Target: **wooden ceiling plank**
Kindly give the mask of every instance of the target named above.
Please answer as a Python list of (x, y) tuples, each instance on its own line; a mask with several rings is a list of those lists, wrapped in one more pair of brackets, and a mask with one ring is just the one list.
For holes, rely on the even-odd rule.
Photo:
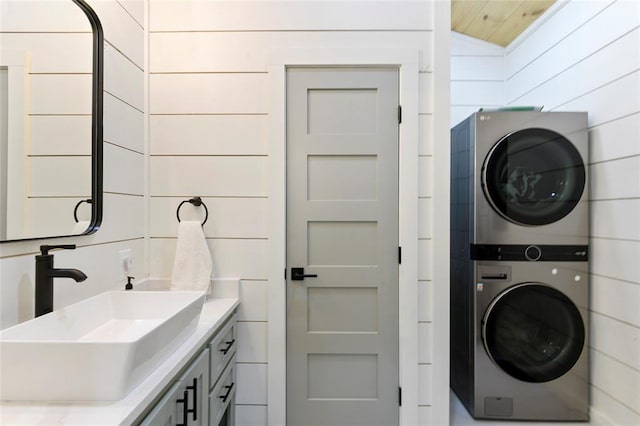
[(489, 0), (451, 0), (451, 29), (458, 32), (464, 33), (467, 28), (472, 22), (488, 1)]
[(465, 31), (470, 36), (486, 40), (495, 33), (498, 28), (503, 25), (506, 21), (518, 8), (522, 4), (523, 0), (514, 0), (510, 1), (498, 0), (489, 0)]
[(553, 4), (556, 0), (525, 0), (505, 22), (492, 34), (485, 40), (503, 46), (507, 46), (519, 35), (527, 28)]

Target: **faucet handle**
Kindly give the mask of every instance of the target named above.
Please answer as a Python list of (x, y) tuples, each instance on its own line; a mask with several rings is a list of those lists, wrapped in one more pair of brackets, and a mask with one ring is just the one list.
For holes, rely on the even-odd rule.
[(50, 250), (59, 249), (64, 249), (71, 250), (76, 248), (76, 244), (70, 244), (66, 245), (40, 245), (41, 255), (48, 255), (48, 251)]

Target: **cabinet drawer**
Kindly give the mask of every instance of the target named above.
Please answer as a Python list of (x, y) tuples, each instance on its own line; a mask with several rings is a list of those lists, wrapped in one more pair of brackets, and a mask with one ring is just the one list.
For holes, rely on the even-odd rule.
[(209, 381), (210, 389), (214, 387), (229, 361), (235, 354), (237, 345), (236, 340), (236, 316), (235, 314), (215, 337), (214, 337), (209, 346), (210, 350), (210, 372)]
[(210, 424), (214, 425), (218, 425), (227, 408), (232, 402), (234, 400), (236, 391), (235, 370), (235, 356), (229, 363), (215, 386), (209, 395), (209, 416)]

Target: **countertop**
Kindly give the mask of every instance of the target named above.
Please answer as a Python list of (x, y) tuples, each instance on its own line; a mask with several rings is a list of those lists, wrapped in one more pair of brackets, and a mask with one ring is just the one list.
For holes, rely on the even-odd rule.
[(118, 401), (90, 403), (34, 402), (0, 402), (0, 425), (119, 425), (130, 425), (159, 397), (161, 392), (171, 383), (174, 378), (203, 347), (239, 304), (238, 298), (211, 298), (204, 303), (200, 318), (195, 332), (148, 377), (136, 387), (124, 398)]

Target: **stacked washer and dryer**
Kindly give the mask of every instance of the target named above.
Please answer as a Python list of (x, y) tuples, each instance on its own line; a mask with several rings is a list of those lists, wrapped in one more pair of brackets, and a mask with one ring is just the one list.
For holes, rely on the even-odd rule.
[(451, 130), (451, 387), (474, 418), (537, 420), (588, 420), (589, 401), (588, 316), (589, 297), (588, 270), (588, 232), (589, 226), (587, 178), (588, 142), (586, 113), (524, 111), (476, 112)]

